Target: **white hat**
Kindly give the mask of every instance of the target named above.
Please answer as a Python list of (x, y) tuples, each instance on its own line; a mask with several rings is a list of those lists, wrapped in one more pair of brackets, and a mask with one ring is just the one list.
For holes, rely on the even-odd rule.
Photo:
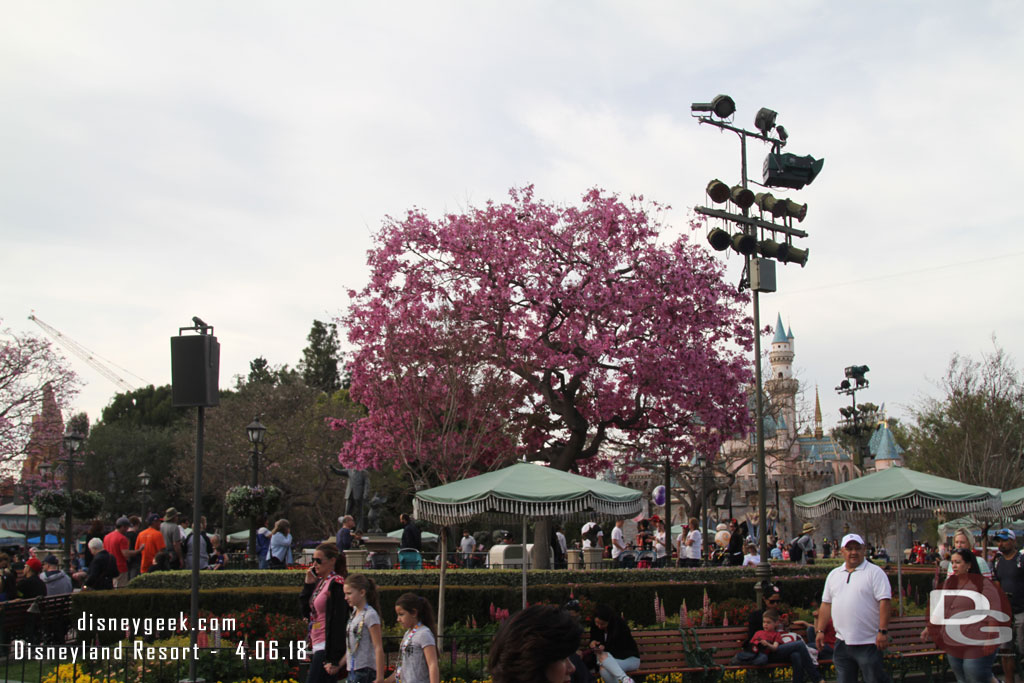
[(859, 535), (854, 533), (850, 533), (845, 535), (842, 539), (840, 546), (841, 548), (845, 548), (849, 542), (856, 542), (861, 545), (865, 545), (863, 538)]

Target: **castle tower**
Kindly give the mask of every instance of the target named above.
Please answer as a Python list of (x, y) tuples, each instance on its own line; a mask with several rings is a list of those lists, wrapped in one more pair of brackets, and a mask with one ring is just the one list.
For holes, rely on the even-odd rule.
[(51, 386), (47, 383), (43, 388), (41, 412), (33, 417), (29, 441), (26, 447), (26, 457), (22, 463), (21, 477), (23, 481), (30, 476), (39, 474), (39, 464), (54, 462), (59, 455), (64, 427), (63, 419)]
[(823, 438), (823, 425), (819, 391), (816, 384), (815, 391), (815, 407), (814, 418), (815, 426), (814, 435), (817, 440)]
[(779, 314), (769, 354), (770, 378), (764, 382), (765, 389), (770, 395), (777, 414), (777, 421), (784, 422), (791, 437), (795, 437), (797, 432), (796, 404), (795, 399), (799, 384), (793, 377), (794, 341), (791, 331), (787, 333)]

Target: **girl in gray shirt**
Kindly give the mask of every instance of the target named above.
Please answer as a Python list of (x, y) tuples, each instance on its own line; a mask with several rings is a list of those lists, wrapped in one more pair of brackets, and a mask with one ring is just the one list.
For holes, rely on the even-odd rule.
[(436, 628), (432, 607), (427, 600), (413, 593), (405, 593), (396, 600), (395, 609), (398, 623), (406, 629), (401, 645), (399, 665), (394, 674), (386, 679), (385, 683), (439, 683), (440, 679), (436, 644), (433, 633)]
[(361, 574), (354, 574), (347, 578), (344, 587), (345, 599), (353, 609), (347, 625), (347, 641), (346, 656), (348, 672), (347, 683), (383, 683), (386, 670), (384, 653), (382, 643), (382, 630), (379, 612), (379, 601), (376, 584), (373, 580)]

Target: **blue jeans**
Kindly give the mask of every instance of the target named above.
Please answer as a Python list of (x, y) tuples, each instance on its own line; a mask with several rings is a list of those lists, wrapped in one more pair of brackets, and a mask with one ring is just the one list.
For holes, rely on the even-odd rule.
[(837, 683), (857, 683), (858, 677), (858, 671), (862, 675), (865, 683), (890, 683), (890, 678), (884, 667), (883, 656), (875, 644), (855, 645), (847, 645), (843, 640), (837, 640), (834, 650), (833, 661), (837, 675)]
[(615, 658), (609, 654), (600, 664), (600, 676), (605, 683), (615, 683), (625, 677), (626, 677), (628, 672), (636, 671), (640, 665), (640, 659), (637, 657), (630, 657), (620, 660)]
[(947, 659), (958, 683), (989, 683), (993, 677), (992, 669), (996, 654), (984, 657), (971, 659), (963, 659), (947, 654)]
[(793, 683), (803, 683), (807, 678), (813, 683), (817, 683), (823, 679), (811, 658), (806, 643), (800, 640), (788, 643), (780, 644), (774, 652), (770, 653), (768, 658), (769, 662), (788, 662), (792, 665), (793, 673)]

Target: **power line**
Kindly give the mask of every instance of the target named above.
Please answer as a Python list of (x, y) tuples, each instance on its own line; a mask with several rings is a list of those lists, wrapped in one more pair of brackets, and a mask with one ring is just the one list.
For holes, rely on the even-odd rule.
[(944, 270), (1010, 258), (1024, 256), (1024, 251), (1020, 251), (989, 257), (967, 261), (963, 261), (913, 270), (900, 272), (868, 278), (830, 284), (818, 285), (812, 288), (788, 290), (792, 293), (799, 293), (860, 284), (896, 278), (900, 277)]

